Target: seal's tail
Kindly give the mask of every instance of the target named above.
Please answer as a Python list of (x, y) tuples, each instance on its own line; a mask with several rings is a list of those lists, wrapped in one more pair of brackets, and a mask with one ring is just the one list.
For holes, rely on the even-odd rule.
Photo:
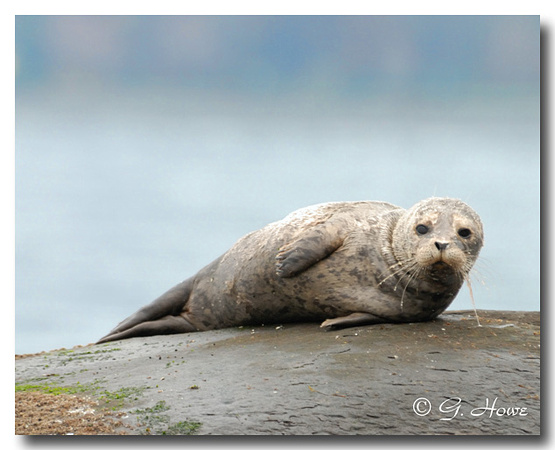
[(185, 318), (181, 314), (192, 290), (194, 277), (186, 280), (171, 289), (148, 305), (142, 308), (117, 325), (112, 331), (98, 341), (97, 344), (121, 339), (142, 336), (148, 336), (162, 334), (171, 334), (198, 331), (198, 329)]

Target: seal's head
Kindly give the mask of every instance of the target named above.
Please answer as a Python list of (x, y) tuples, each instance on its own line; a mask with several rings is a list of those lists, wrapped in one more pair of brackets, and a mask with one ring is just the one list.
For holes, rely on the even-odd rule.
[(483, 228), (478, 214), (471, 208), (460, 200), (445, 198), (431, 198), (418, 203), (401, 215), (393, 231), (392, 248), (393, 254), (398, 264), (407, 272), (413, 273), (416, 278), (432, 279), (447, 284), (463, 283), (475, 262), (483, 245)]

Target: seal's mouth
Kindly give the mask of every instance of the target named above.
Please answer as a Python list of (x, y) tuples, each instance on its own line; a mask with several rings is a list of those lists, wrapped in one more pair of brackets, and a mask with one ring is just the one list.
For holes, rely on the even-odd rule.
[(438, 271), (451, 270), (453, 269), (451, 265), (450, 265), (444, 261), (439, 261), (432, 264), (431, 267), (434, 271)]

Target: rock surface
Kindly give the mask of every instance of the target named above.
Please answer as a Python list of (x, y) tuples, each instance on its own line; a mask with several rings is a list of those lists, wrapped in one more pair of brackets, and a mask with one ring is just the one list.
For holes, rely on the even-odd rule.
[(188, 430), (197, 434), (234, 435), (241, 434), (304, 435), (317, 434), (410, 435), (421, 434), (540, 435), (540, 312), (479, 311), (481, 327), (471, 311), (447, 312), (437, 320), (425, 323), (376, 325), (324, 332), (315, 324), (285, 324), (281, 326), (246, 327), (176, 335), (139, 338), (16, 358), (16, 386), (79, 387), (80, 395), (87, 395), (118, 409), (128, 434), (183, 434)]

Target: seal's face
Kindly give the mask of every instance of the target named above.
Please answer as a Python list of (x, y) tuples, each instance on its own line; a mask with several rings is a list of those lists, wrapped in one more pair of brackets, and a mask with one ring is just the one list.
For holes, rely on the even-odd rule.
[(431, 278), (448, 282), (453, 277), (459, 281), (465, 279), (476, 260), (483, 244), (483, 229), (479, 217), (469, 206), (458, 200), (450, 199), (438, 199), (432, 198), (419, 203), (409, 210), (399, 220), (395, 228), (392, 248), (398, 263), (408, 272), (414, 273), (417, 278)]

